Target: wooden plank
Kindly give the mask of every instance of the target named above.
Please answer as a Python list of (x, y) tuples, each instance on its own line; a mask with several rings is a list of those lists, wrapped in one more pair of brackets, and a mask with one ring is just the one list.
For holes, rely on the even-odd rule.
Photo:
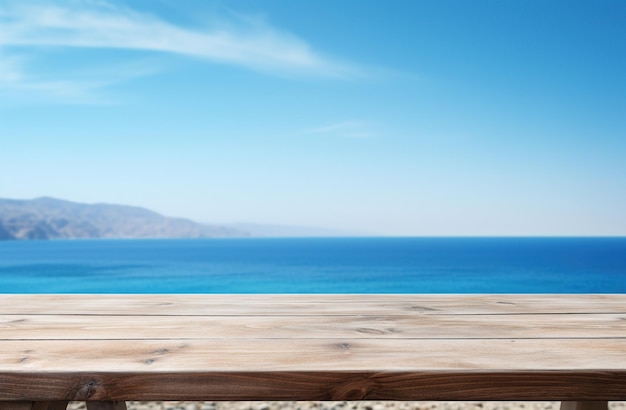
[(117, 407), (112, 401), (135, 400), (485, 400), (561, 400), (565, 401), (626, 400), (626, 295), (239, 295), (0, 295), (0, 400), (62, 400), (109, 401), (91, 406)]
[[(0, 400), (20, 399), (25, 396), (41, 399), (102, 400), (135, 400), (150, 401), (173, 400), (247, 401), (262, 400), (433, 400), (441, 401), (460, 400), (525, 400), (624, 400), (626, 396), (626, 377), (624, 373), (606, 372), (585, 372), (565, 371), (561, 372), (377, 372), (271, 372), (257, 373), (235, 372), (207, 373), (154, 373), (138, 374), (110, 373), (58, 374), (54, 373), (0, 374), (0, 382), (4, 387), (0, 392)], [(26, 378), (31, 382), (26, 387)]]
[(470, 338), (608, 338), (626, 337), (626, 314), (514, 315), (424, 315), (414, 314), (410, 316), (298, 316), (191, 316), (182, 318), (178, 316), (98, 316), (97, 321), (92, 316), (72, 315), (0, 315), (0, 340), (105, 339), (192, 339), (215, 338), (223, 339), (260, 338), (350, 338), (419, 339), (445, 338), (449, 339)]
[(624, 339), (513, 339), (453, 340), (367, 339), (363, 340), (341, 339), (244, 339), (232, 340), (209, 339), (205, 340), (122, 341), (118, 340), (72, 341), (0, 341), (0, 373), (41, 372), (71, 373), (82, 372), (126, 372), (140, 374), (144, 372), (213, 372), (234, 371), (246, 372), (325, 371), (330, 372), (353, 371), (514, 371), (527, 370), (542, 371), (565, 370), (616, 371), (626, 373), (626, 343)]
[(186, 315), (190, 316), (221, 315), (348, 315), (355, 314), (366, 315), (445, 314), (502, 314), (593, 313), (626, 314), (626, 294), (613, 295), (96, 295), (0, 295), (0, 314), (24, 315), (29, 314), (130, 315)]

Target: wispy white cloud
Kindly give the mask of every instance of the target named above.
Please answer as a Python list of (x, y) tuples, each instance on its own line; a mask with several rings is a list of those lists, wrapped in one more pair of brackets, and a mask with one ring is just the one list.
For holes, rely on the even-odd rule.
[[(9, 96), (12, 103), (19, 103), (23, 101), (41, 100), (68, 103), (108, 104), (115, 101), (109, 97), (105, 97), (101, 90), (126, 81), (132, 78), (154, 73), (154, 69), (142, 68), (137, 64), (114, 64), (109, 67), (91, 67), (87, 70), (73, 70), (57, 76), (37, 73), (29, 69), (37, 59), (30, 56), (4, 53), (0, 48), (0, 96)], [(0, 103), (8, 103), (0, 99)]]
[(24, 66), (13, 53), (17, 50), (23, 54), (35, 55), (43, 49), (48, 52), (61, 51), (69, 48), (138, 50), (180, 55), (202, 59), (211, 62), (236, 65), (277, 75), (349, 78), (362, 74), (358, 68), (338, 62), (317, 52), (303, 40), (291, 34), (277, 30), (259, 18), (241, 18), (229, 21), (212, 21), (202, 28), (182, 26), (169, 22), (158, 16), (144, 13), (101, 0), (67, 0), (63, 2), (18, 2), (9, 0), (0, 5), (0, 55), (4, 61), (0, 62), (0, 87), (38, 88), (65, 89), (71, 81), (60, 78), (38, 80), (26, 72)]
[(363, 121), (355, 121), (345, 121), (326, 125), (305, 130), (304, 133), (315, 134), (326, 134), (351, 138), (370, 138), (379, 136), (379, 134), (371, 123)]

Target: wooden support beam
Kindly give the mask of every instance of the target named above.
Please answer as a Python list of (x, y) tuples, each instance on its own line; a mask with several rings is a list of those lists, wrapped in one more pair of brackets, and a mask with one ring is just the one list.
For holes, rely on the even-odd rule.
[(0, 410), (32, 410), (33, 404), (33, 402), (27, 401), (0, 401)]
[(0, 410), (67, 410), (68, 401), (34, 401), (36, 402), (28, 401), (6, 401), (4, 402), (0, 402)]
[(127, 410), (126, 401), (86, 401), (87, 410)]
[(68, 402), (66, 401), (51, 401), (47, 402), (34, 402), (33, 405), (32, 410), (66, 410), (67, 408)]
[(608, 410), (608, 401), (562, 401), (560, 409), (563, 410)]

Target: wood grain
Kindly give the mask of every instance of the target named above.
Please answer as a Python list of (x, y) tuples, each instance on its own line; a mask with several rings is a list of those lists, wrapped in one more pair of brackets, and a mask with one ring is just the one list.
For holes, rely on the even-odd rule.
[(191, 316), (182, 318), (178, 316), (98, 316), (96, 321), (92, 315), (0, 315), (0, 340), (104, 339), (191, 339), (218, 338), (230, 340), (244, 338), (339, 338), (430, 339), (434, 338), (455, 339), (475, 338), (479, 339), (508, 338), (613, 338), (626, 337), (626, 314), (576, 314), (506, 315), (413, 315), (399, 316), (368, 315), (336, 316)]
[(19, 402), (83, 400), (96, 401), (115, 410), (115, 401), (132, 400), (563, 400), (626, 400), (626, 295), (21, 295), (0, 295), (0, 400), (11, 400), (17, 407)]
[[(506, 401), (558, 400), (571, 401), (583, 398), (587, 400), (624, 400), (626, 378), (622, 372), (517, 372), (513, 373), (487, 372), (469, 372), (355, 372), (256, 372), (192, 373), (188, 374), (164, 373), (131, 374), (127, 372), (113, 373), (80, 373), (76, 374), (28, 373), (21, 375), (0, 375), (0, 382), (4, 387), (0, 394), (0, 400), (23, 400), (25, 396), (38, 400), (47, 400), (59, 398), (78, 401), (125, 400), (157, 401), (166, 400), (212, 401), (299, 400), (321, 401), (332, 400), (395, 400), (404, 401), (423, 400), (446, 401), (456, 400), (471, 401), (501, 400)], [(24, 380), (26, 376), (38, 388), (25, 389)]]
[(626, 314), (626, 295), (440, 295), (426, 294), (422, 295), (166, 295), (111, 295), (6, 295), (0, 295), (0, 314), (19, 314), (134, 315), (157, 315), (192, 316), (221, 315), (226, 316), (287, 315), (374, 315), (457, 314), (461, 315), (492, 314), (601, 313), (614, 314)]
[(127, 371), (136, 373), (164, 371), (168, 372), (229, 371), (435, 371), (457, 371), (581, 370), (626, 370), (626, 339), (620, 339), (470, 339), (448, 340), (394, 339), (390, 340), (372, 339), (361, 340), (343, 339), (249, 339), (227, 340), (222, 339), (182, 340), (173, 339), (160, 341), (128, 340), (97, 340), (86, 342), (82, 340), (26, 341), (0, 341), (0, 372), (21, 372), (26, 371), (59, 372)]

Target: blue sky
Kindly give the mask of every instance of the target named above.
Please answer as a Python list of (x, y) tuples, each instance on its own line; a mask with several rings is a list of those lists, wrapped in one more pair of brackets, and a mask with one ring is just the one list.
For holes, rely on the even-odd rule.
[(0, 1), (0, 197), (17, 198), (52, 196), (80, 202), (106, 202), (143, 206), (168, 215), (215, 223), (242, 222), (314, 226), (383, 235), (626, 235), (626, 1), (418, 1), (322, 0), (312, 1), (108, 0)]

